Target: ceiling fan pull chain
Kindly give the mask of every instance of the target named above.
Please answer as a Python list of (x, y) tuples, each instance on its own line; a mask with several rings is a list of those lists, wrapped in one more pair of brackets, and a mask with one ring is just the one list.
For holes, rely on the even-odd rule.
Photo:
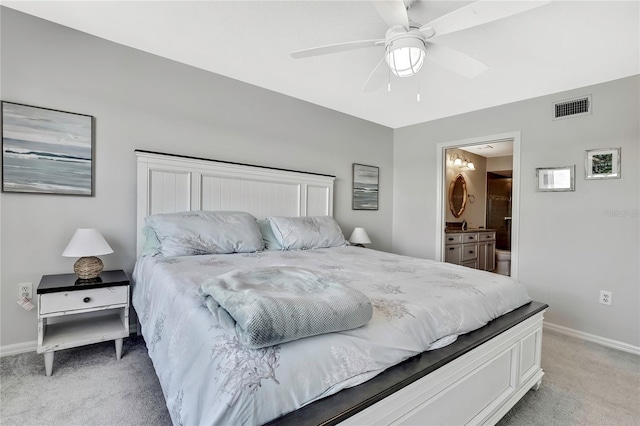
[(417, 83), (418, 85), (417, 96), (417, 102), (420, 102), (421, 98), (420, 81), (419, 75), (417, 79)]
[(387, 91), (390, 92), (391, 92), (391, 70), (388, 66), (388, 80)]

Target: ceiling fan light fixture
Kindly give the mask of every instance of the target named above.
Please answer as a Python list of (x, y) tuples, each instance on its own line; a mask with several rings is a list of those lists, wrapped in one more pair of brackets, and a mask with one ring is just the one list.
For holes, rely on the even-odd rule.
[(388, 42), (387, 49), (386, 61), (394, 75), (401, 77), (409, 77), (414, 75), (420, 71), (424, 63), (426, 51), (424, 40), (418, 37), (413, 36), (397, 38), (389, 43)]

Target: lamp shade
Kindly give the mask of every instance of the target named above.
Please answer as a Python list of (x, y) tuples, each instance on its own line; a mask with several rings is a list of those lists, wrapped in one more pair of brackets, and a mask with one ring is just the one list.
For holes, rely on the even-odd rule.
[(77, 229), (61, 256), (68, 257), (79, 257), (103, 255), (113, 253), (112, 249), (98, 230), (92, 229), (81, 228)]
[(349, 238), (349, 242), (353, 243), (354, 244), (369, 244), (372, 242), (371, 241), (364, 228), (360, 227), (356, 227)]

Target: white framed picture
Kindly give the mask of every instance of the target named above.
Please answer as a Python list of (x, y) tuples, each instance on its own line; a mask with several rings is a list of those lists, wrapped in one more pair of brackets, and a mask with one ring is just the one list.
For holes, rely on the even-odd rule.
[(608, 148), (602, 149), (587, 150), (585, 156), (585, 179), (617, 179), (621, 177), (621, 148)]
[(575, 165), (570, 166), (537, 168), (536, 173), (537, 191), (542, 192), (571, 191), (575, 191)]

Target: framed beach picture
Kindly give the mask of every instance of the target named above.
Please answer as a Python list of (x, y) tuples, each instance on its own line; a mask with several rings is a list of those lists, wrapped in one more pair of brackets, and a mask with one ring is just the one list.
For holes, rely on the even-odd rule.
[(621, 177), (621, 148), (607, 148), (605, 149), (587, 150), (585, 156), (585, 179), (616, 179)]
[(378, 210), (378, 196), (379, 174), (379, 167), (363, 165), (353, 163), (353, 210)]
[(2, 192), (9, 192), (55, 194), (93, 196), (93, 120), (92, 116), (2, 101)]

